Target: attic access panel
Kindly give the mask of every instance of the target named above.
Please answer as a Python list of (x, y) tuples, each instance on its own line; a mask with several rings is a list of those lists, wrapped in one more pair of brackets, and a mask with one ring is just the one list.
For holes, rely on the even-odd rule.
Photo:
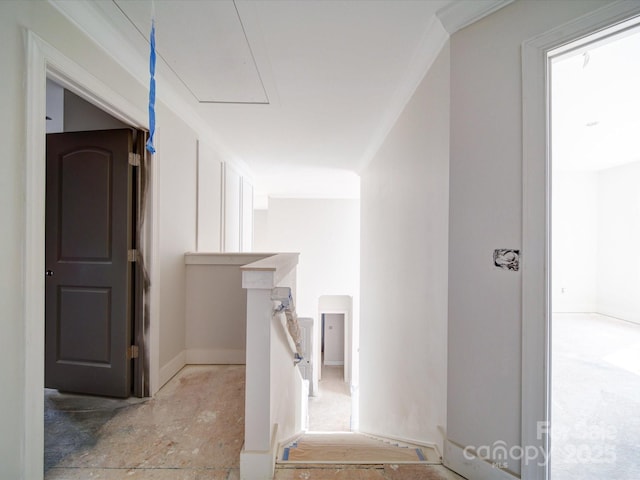
[[(200, 103), (268, 103), (268, 99), (264, 88), (236, 6), (232, 0), (220, 0), (213, 2), (205, 2), (198, 0), (173, 0), (155, 2), (156, 40), (157, 55), (166, 63)], [(134, 26), (148, 41), (152, 15), (151, 2), (134, 2), (123, 0), (114, 0), (117, 6)]]

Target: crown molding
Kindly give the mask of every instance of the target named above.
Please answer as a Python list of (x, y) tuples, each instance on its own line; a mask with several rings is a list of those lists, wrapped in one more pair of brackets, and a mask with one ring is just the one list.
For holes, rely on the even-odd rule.
[(437, 15), (448, 34), (450, 35), (513, 2), (515, 0), (475, 0), (473, 1), (456, 1), (451, 3), (439, 11)]
[(433, 15), (412, 57), (399, 85), (394, 93), (385, 117), (381, 122), (369, 145), (363, 154), (357, 171), (361, 172), (367, 167), (379, 150), (390, 132), (398, 120), (407, 104), (426, 75), (448, 40), (449, 35), (438, 18)]
[(404, 109), (451, 35), (460, 29), (492, 13), (514, 1), (514, 0), (466, 0), (452, 2), (446, 7), (440, 10), (430, 21), (406, 72), (392, 99), (388, 114), (380, 124), (369, 145), (361, 157), (358, 172), (362, 172), (371, 162), (402, 113)]

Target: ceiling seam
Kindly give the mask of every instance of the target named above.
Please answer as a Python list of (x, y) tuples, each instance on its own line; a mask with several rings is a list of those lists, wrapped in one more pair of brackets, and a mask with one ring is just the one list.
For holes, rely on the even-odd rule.
[[(156, 48), (156, 55), (160, 57), (163, 61), (166, 66), (171, 70), (178, 79), (194, 98), (197, 101), (199, 101), (198, 97), (195, 94), (189, 87), (181, 77), (172, 67), (168, 61), (164, 58), (160, 52)], [(119, 5), (116, 0), (112, 0), (113, 3), (124, 16), (139, 33), (143, 38), (146, 42), (150, 44), (150, 42), (147, 38), (144, 32), (141, 31), (135, 23), (126, 13)], [(155, 18), (151, 19), (155, 22)]]
[[(234, 8), (243, 32), (244, 37), (250, 52), (253, 64), (259, 79), (261, 87), (266, 98), (266, 102), (236, 101), (201, 100), (198, 97), (171, 65), (162, 55), (157, 49), (156, 54), (162, 59), (165, 64), (199, 104), (220, 104), (259, 105), (270, 105), (269, 97), (267, 93), (250, 44), (246, 33), (245, 28), (236, 5), (235, 0), (233, 0)], [(127, 20), (149, 45), (150, 42), (143, 31), (141, 31), (135, 23), (120, 6), (116, 0), (110, 0)], [(152, 20), (155, 22), (155, 18)]]
[[(248, 48), (251, 55), (252, 61), (257, 74), (260, 81), (261, 86), (266, 99), (266, 104), (270, 104), (269, 96), (266, 90), (260, 71), (256, 62), (254, 53), (248, 38), (245, 27), (239, 12), (236, 2), (236, 0), (232, 0), (244, 37)], [(254, 102), (260, 104), (264, 104), (264, 102)], [(233, 103), (231, 102), (217, 102), (220, 103)], [(245, 103), (243, 102), (233, 102), (236, 103)], [(249, 103), (254, 103), (252, 102), (246, 102)]]

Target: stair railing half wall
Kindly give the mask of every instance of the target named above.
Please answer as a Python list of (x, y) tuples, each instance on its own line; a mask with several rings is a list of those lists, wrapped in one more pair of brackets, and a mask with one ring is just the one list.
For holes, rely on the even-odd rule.
[(297, 253), (284, 253), (275, 255), (242, 267), (242, 285), (247, 291), (246, 383), (245, 404), (245, 441), (240, 460), (240, 475), (243, 480), (269, 479), (273, 477), (278, 444), (302, 431), (308, 388), (296, 365), (299, 360), (299, 339), (294, 338), (297, 325), (294, 303), (296, 284)]

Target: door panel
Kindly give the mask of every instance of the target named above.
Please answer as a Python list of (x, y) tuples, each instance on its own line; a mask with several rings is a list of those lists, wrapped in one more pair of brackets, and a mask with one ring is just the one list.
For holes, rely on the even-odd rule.
[(45, 386), (65, 391), (121, 397), (129, 396), (131, 389), (131, 363), (127, 353), (131, 342), (131, 265), (126, 257), (131, 242), (131, 170), (128, 160), (132, 145), (131, 130), (118, 130), (52, 134), (47, 136), (46, 250)]
[(59, 226), (58, 231), (59, 259), (70, 262), (111, 261), (111, 208), (113, 201), (112, 194), (112, 160), (111, 152), (94, 148), (94, 149), (64, 154), (59, 159)]
[(325, 319), (324, 326), (324, 365), (344, 365), (344, 314), (330, 314), (328, 313), (324, 315)]

